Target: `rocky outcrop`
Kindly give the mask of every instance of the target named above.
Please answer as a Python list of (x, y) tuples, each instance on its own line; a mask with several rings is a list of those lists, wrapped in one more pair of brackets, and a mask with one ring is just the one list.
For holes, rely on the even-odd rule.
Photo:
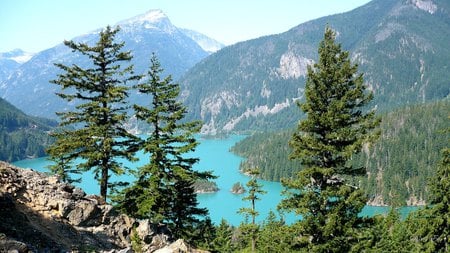
[(208, 251), (206, 251), (195, 249), (188, 245), (183, 239), (179, 239), (173, 243), (160, 249), (155, 251), (155, 253), (166, 253), (179, 252), (184, 253), (182, 252), (201, 253), (208, 253)]
[[(49, 176), (32, 170), (18, 168), (0, 161), (0, 252), (12, 250), (16, 252), (81, 252), (85, 251), (106, 252), (132, 252), (132, 238), (136, 238), (141, 243), (140, 248), (145, 252), (153, 252), (159, 249), (170, 246), (172, 239), (169, 231), (165, 225), (152, 224), (147, 220), (138, 220), (119, 213), (110, 205), (104, 202), (100, 197), (93, 195), (86, 195), (83, 190), (66, 183), (61, 183), (56, 176)], [(179, 251), (183, 252), (196, 252), (194, 251)]]
[(235, 182), (237, 183), (233, 184), (232, 188), (229, 190), (234, 194), (239, 194), (237, 195), (245, 193), (246, 191), (245, 187), (239, 182)]

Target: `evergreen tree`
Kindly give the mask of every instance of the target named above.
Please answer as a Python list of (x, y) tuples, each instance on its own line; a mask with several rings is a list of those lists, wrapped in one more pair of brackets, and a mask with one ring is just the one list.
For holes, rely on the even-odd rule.
[(73, 41), (67, 41), (63, 43), (74, 51), (86, 57), (91, 61), (90, 66), (83, 68), (77, 65), (68, 66), (63, 64), (55, 64), (64, 72), (51, 82), (61, 86), (62, 92), (56, 94), (68, 102), (74, 102), (79, 103), (73, 111), (61, 112), (57, 113), (61, 120), (60, 125), (65, 131), (52, 134), (57, 140), (49, 150), (49, 156), (58, 163), (51, 170), (60, 175), (66, 175), (71, 171), (69, 164), (77, 158), (81, 158), (82, 162), (77, 166), (82, 171), (94, 170), (95, 178), (100, 182), (100, 194), (105, 200), (108, 193), (108, 188), (114, 188), (115, 184), (110, 182), (111, 173), (119, 175), (125, 172), (118, 158), (132, 159), (132, 153), (128, 149), (134, 139), (123, 126), (127, 119), (126, 108), (126, 99), (128, 95), (128, 88), (125, 84), (130, 81), (138, 80), (139, 76), (133, 75), (133, 65), (122, 67), (121, 63), (127, 64), (133, 58), (130, 52), (120, 51), (125, 44), (113, 41), (119, 30), (118, 26), (115, 30), (108, 26), (100, 34), (98, 42), (92, 46), (85, 43), (77, 43)]
[(290, 230), (289, 226), (287, 226), (283, 220), (278, 220), (274, 212), (270, 211), (262, 226), (258, 239), (258, 252), (273, 253), (294, 252), (290, 247), (292, 242), (292, 234)]
[(123, 190), (121, 196), (117, 197), (118, 207), (134, 217), (150, 219), (153, 223), (167, 223), (175, 238), (183, 238), (189, 240), (193, 238), (192, 231), (202, 223), (201, 219), (207, 216), (207, 209), (197, 207), (198, 203), (193, 185), (196, 180), (211, 178), (211, 174), (207, 172), (197, 172), (192, 169), (193, 165), (198, 162), (198, 158), (190, 157), (186, 154), (194, 151), (198, 144), (193, 134), (199, 132), (201, 125), (199, 121), (183, 122), (187, 109), (177, 100), (180, 90), (179, 84), (172, 83), (171, 75), (161, 80), (161, 75), (163, 71), (157, 58), (154, 54), (151, 59), (151, 65), (146, 77), (147, 81), (136, 86), (140, 93), (149, 95), (151, 99), (151, 107), (134, 105), (136, 117), (150, 125), (151, 131), (146, 139), (142, 139), (137, 150), (142, 150), (150, 156), (147, 164), (139, 168), (136, 174), (137, 179), (132, 186)]
[(232, 244), (233, 228), (226, 220), (222, 219), (220, 224), (216, 227), (216, 235), (212, 243), (212, 252), (214, 252), (229, 253), (234, 252), (234, 248)]
[(361, 190), (345, 181), (344, 176), (365, 175), (365, 168), (353, 168), (349, 162), (353, 154), (358, 153), (361, 149), (363, 144), (372, 140), (379, 135), (373, 131), (380, 122), (374, 115), (374, 111), (366, 113), (361, 111), (372, 100), (372, 94), (365, 91), (362, 74), (357, 74), (357, 65), (351, 64), (348, 52), (342, 50), (340, 44), (335, 43), (335, 33), (328, 26), (325, 31), (324, 37), (319, 46), (319, 60), (313, 67), (308, 66), (307, 77), (305, 91), (306, 102), (298, 105), (305, 112), (307, 117), (299, 123), (298, 128), (291, 139), (290, 144), (293, 150), (289, 158), (299, 160), (303, 169), (297, 173), (295, 178), (282, 180), (283, 185), (288, 189), (284, 193), (288, 196), (280, 204), (280, 208), (302, 215), (302, 220), (298, 221), (300, 247), (307, 247), (308, 251), (315, 252), (347, 252), (356, 239), (356, 232), (362, 221), (358, 215), (366, 203), (366, 197)]
[(251, 224), (245, 224), (241, 225), (241, 229), (245, 232), (249, 233), (251, 240), (251, 251), (255, 253), (256, 247), (256, 241), (259, 227), (256, 223), (256, 217), (260, 214), (256, 210), (256, 201), (260, 199), (258, 195), (264, 194), (267, 192), (262, 189), (262, 185), (257, 182), (257, 177), (259, 174), (259, 169), (253, 169), (246, 172), (252, 177), (246, 184), (248, 188), (248, 195), (243, 198), (243, 200), (248, 201), (252, 204), (250, 208), (239, 208), (238, 213), (245, 215), (247, 221), (248, 216), (252, 217), (251, 218)]
[(72, 183), (77, 182), (81, 182), (81, 178), (74, 179), (73, 176), (75, 174), (79, 174), (82, 172), (76, 168), (73, 163), (73, 160), (76, 159), (76, 153), (73, 152), (73, 144), (75, 140), (68, 140), (72, 137), (76, 137), (70, 135), (70, 131), (64, 130), (57, 132), (52, 132), (51, 135), (55, 138), (55, 142), (51, 146), (47, 148), (48, 158), (55, 163), (49, 165), (48, 167), (52, 173), (58, 175), (60, 179), (64, 182)]
[[(408, 229), (412, 235), (410, 241), (415, 247), (415, 252), (450, 252), (450, 148), (447, 147), (442, 150), (442, 159), (438, 166), (435, 176), (429, 182), (431, 197), (430, 206), (411, 214), (406, 221)], [(450, 127), (445, 132), (450, 134)]]

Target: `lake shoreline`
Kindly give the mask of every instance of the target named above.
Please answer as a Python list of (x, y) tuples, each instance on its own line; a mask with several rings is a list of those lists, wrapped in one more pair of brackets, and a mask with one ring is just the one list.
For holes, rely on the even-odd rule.
[[(242, 200), (243, 195), (235, 195), (229, 191), (234, 183), (239, 182), (244, 186), (251, 178), (239, 172), (239, 164), (244, 159), (230, 152), (230, 148), (236, 143), (246, 137), (232, 134), (225, 139), (203, 139), (199, 134), (198, 139), (200, 144), (194, 153), (188, 155), (200, 158), (198, 163), (194, 165), (194, 169), (198, 171), (212, 171), (218, 178), (214, 180), (219, 190), (216, 192), (205, 191), (197, 195), (199, 207), (208, 209), (212, 221), (218, 225), (223, 218), (233, 225), (238, 225), (245, 219), (236, 212), (241, 208), (248, 207), (248, 202)], [(281, 193), (284, 187), (278, 182), (259, 180), (267, 194), (261, 196), (261, 199), (255, 204), (260, 214), (256, 222), (262, 222), (267, 216), (270, 211), (276, 212), (278, 203), (283, 199)], [(46, 168), (50, 163), (45, 157), (34, 159), (26, 159), (12, 163), (18, 167), (27, 168), (42, 172), (49, 172)], [(89, 194), (99, 194), (99, 187), (94, 177), (93, 173), (89, 171), (81, 175), (83, 183), (74, 185), (79, 187)], [(361, 215), (368, 216), (389, 212), (389, 207), (383, 206), (372, 206), (366, 205)], [(148, 162), (148, 154), (138, 153), (140, 160), (134, 163), (124, 162), (124, 166), (132, 168), (142, 166)], [(124, 175), (119, 178), (115, 176), (111, 179), (132, 182), (135, 178), (129, 175)], [(299, 218), (298, 216), (290, 215), (285, 219), (289, 222), (293, 222)], [(402, 210), (407, 212), (418, 208), (405, 206)]]

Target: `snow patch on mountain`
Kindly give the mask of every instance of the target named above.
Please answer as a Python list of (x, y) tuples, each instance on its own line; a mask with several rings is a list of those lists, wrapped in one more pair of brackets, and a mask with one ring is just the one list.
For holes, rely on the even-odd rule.
[(8, 52), (2, 53), (0, 53), (0, 59), (7, 59), (12, 60), (20, 64), (22, 64), (26, 62), (31, 59), (34, 55), (34, 53), (26, 52), (20, 49), (15, 49), (13, 50)]
[(35, 54), (28, 53), (23, 55), (10, 58), (11, 59), (21, 64), (26, 62), (30, 60), (33, 56)]
[(157, 9), (155, 10), (151, 10), (141, 15), (136, 16), (129, 19), (124, 20), (118, 23), (122, 30), (130, 32), (131, 31), (140, 29), (142, 27), (149, 30), (159, 30), (168, 33), (172, 33), (178, 31), (178, 28), (173, 25), (167, 16), (162, 10)]
[(143, 23), (145, 22), (156, 23), (164, 19), (168, 19), (167, 15), (161, 10), (157, 9), (152, 9), (154, 10), (150, 10), (145, 13), (131, 18), (121, 22), (126, 23)]

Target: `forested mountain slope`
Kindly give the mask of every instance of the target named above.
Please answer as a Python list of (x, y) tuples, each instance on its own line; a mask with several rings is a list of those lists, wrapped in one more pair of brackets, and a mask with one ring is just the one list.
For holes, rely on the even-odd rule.
[(0, 98), (0, 160), (11, 162), (31, 157), (36, 157), (45, 155), (45, 147), (49, 144), (51, 140), (47, 133), (49, 131), (58, 124), (54, 121), (41, 118), (31, 117), (19, 110), (6, 101)]
[(297, 119), (291, 115), (296, 111), (295, 101), (303, 98), (306, 69), (308, 65), (317, 60), (317, 47), (327, 24), (337, 32), (337, 41), (341, 43), (344, 49), (350, 51), (353, 60), (359, 64), (359, 71), (364, 73), (366, 85), (374, 92), (375, 98), (372, 105), (382, 112), (406, 105), (441, 99), (449, 96), (450, 86), (450, 71), (448, 71), (450, 59), (450, 8), (447, 0), (373, 0), (367, 4), (350, 12), (325, 17), (302, 24), (282, 34), (263, 37), (229, 46), (210, 56), (196, 65), (180, 80), (184, 87), (183, 98), (190, 111), (190, 116), (196, 119), (201, 118), (204, 122), (203, 132), (212, 133), (233, 131), (266, 130), (280, 129), (294, 126)]
[[(435, 172), (440, 155), (440, 150), (447, 145), (448, 137), (441, 131), (450, 125), (449, 113), (450, 109), (450, 100), (445, 100), (422, 105), (409, 106), (389, 113), (383, 114), (381, 126), (382, 134), (380, 139), (372, 147), (367, 147), (359, 154), (353, 157), (354, 165), (366, 166), (368, 178), (358, 179), (370, 198), (372, 204), (418, 204), (428, 200), (428, 193), (427, 180)], [(302, 167), (297, 160), (288, 160), (291, 150), (288, 143), (292, 136), (294, 129), (279, 132), (261, 133), (250, 136), (234, 146), (232, 151), (246, 159), (241, 164), (241, 171), (256, 167), (260, 168), (262, 178), (269, 180), (278, 181), (283, 177), (290, 177)]]

